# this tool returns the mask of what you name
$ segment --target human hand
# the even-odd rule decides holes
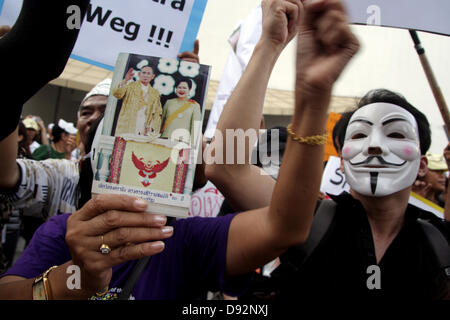
[[[79,266],[82,271],[82,289],[93,294],[102,290],[109,284],[112,274],[112,267],[125,262],[160,253],[164,248],[163,240],[173,235],[173,227],[164,227],[167,217],[146,213],[147,203],[130,196],[120,195],[99,195],[85,204],[80,210],[70,216],[67,222],[66,242],[71,254],[73,264]],[[103,254],[99,251],[102,243],[106,244],[113,250],[108,254]]]
[[[46,128],[44,123],[42,119],[38,116],[35,116],[33,117],[40,128],[41,132],[42,130],[46,131]]]
[[[69,134],[66,143],[66,153],[70,153],[69,154],[76,148],[76,135]]]
[[[133,68],[130,68],[127,73],[124,80],[127,82],[130,81],[133,77]]]
[[[297,52],[297,82],[296,87],[301,96],[310,96],[321,97],[325,94],[331,94],[331,90],[334,83],[338,78],[350,60],[359,51],[359,42],[349,28],[348,21],[344,8],[340,0],[310,0],[304,2],[304,11],[300,21]]]
[[[178,58],[184,61],[186,61],[196,63],[200,63],[199,55],[199,41],[197,38],[194,43],[194,48],[192,52],[188,51],[183,52],[177,55]]]
[[[2,37],[8,33],[11,29],[11,27],[7,25],[1,25],[0,28],[0,37]]]
[[[297,32],[298,19],[300,18],[300,14],[303,9],[303,3],[299,0],[263,0],[261,4],[262,8],[262,33],[260,41],[264,42],[266,41],[281,50],[291,41]]]

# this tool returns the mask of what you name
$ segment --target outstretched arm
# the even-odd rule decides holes
[[[236,210],[248,210],[268,206],[275,182],[269,175],[261,175],[261,170],[250,163],[249,157],[256,141],[262,115],[265,96],[269,79],[274,66],[283,49],[295,37],[299,12],[300,0],[289,0],[287,1],[262,1],[262,7],[263,21],[261,38],[255,47],[253,54],[239,82],[227,102],[220,117],[210,148],[223,145],[223,158],[216,152],[216,159],[209,160],[206,170],[207,176],[220,190]],[[246,136],[245,145],[240,146],[237,138],[227,138],[227,131]],[[246,190],[245,194],[241,190]]]
[[[65,67],[78,35],[79,30],[67,28],[67,8],[75,4],[80,7],[83,17],[85,13],[90,0],[72,0],[46,1],[24,0],[21,12],[16,23],[8,33],[0,39],[0,69],[4,76],[0,77],[0,84],[2,100],[0,107],[3,111],[0,120],[0,187],[5,188],[15,186],[19,175],[15,160],[17,152],[17,140],[15,131],[19,121],[23,104],[47,83],[60,75]],[[29,60],[31,52],[34,61],[39,63],[22,63]],[[25,79],[23,74],[30,74],[30,71],[34,76]],[[20,88],[20,94],[11,94],[16,92]]]
[[[304,242],[308,236],[320,186],[324,148],[322,144],[312,144],[300,143],[289,138],[279,175],[269,207],[242,213],[234,218],[230,227],[227,251],[227,272],[231,275],[236,275],[263,264],[284,252],[290,246]],[[349,29],[347,18],[340,0],[318,0],[314,1],[297,1],[296,5],[300,13],[296,70],[295,108],[291,127],[294,134],[303,137],[309,137],[323,134],[326,130],[327,113],[333,85],[347,64],[360,47],[358,41]],[[265,1],[276,13],[288,1]],[[260,76],[254,75],[253,82],[259,82]],[[240,189],[244,194],[248,190]]]

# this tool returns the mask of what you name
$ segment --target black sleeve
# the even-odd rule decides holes
[[[14,131],[18,124],[22,110],[23,104],[45,85],[62,73],[74,46],[79,32],[76,28],[70,31],[67,27],[67,21],[70,16],[67,10],[70,5],[78,5],[84,18],[90,0],[60,0],[56,1],[46,0],[24,0],[21,12],[11,31],[0,40],[0,68],[1,72],[0,81],[1,98],[0,105],[2,117],[0,117],[0,142]]]

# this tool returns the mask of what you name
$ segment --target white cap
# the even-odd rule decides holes
[[[79,131],[74,127],[74,124],[70,122],[66,122],[65,120],[61,119],[60,119],[58,123],[58,126],[66,131],[67,133],[71,134],[75,134]]]
[[[86,95],[81,104],[86,100],[91,97],[96,95],[109,96],[110,92],[111,84],[112,80],[108,78],[106,78],[95,86],[90,92]]]

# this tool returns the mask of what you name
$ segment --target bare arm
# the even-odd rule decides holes
[[[288,1],[263,1],[262,5],[263,11],[263,31],[260,39],[256,46],[246,69],[224,108],[221,115],[210,148],[221,148],[223,157],[216,152],[214,161],[210,160],[206,169],[207,176],[220,190],[236,210],[248,210],[268,206],[275,182],[270,176],[262,175],[260,169],[250,164],[249,157],[257,138],[257,130],[260,126],[265,96],[269,79],[274,66],[283,49],[292,39],[296,33],[296,24],[298,13],[299,0],[290,0]],[[227,131],[232,132],[239,129],[235,134],[246,133],[248,137],[243,145],[239,145],[236,138],[227,138]],[[241,190],[246,190],[244,195]]]
[[[160,241],[172,236],[174,230],[170,227],[165,227],[166,217],[146,213],[147,203],[132,197],[119,195],[99,195],[88,202],[78,211],[71,215],[67,221],[67,230],[65,236],[65,241],[70,252],[72,259],[52,270],[48,277],[54,299],[85,299],[100,291],[110,283],[112,272],[112,267],[133,260],[159,253],[164,250],[164,242]],[[0,299],[32,299],[32,286],[33,280],[15,276],[6,276],[0,279]],[[66,272],[71,265],[77,265],[80,269],[80,289],[73,290],[67,286],[67,281],[73,272]],[[112,250],[108,255],[100,253],[99,248],[102,242],[111,246]],[[57,261],[60,257],[53,257]]]
[[[8,74],[8,77],[0,77],[0,86],[4,98],[0,104],[3,111],[0,120],[0,187],[9,188],[15,185],[19,178],[19,172],[15,160],[17,153],[17,135],[16,128],[19,122],[23,104],[47,83],[58,76],[63,71],[79,33],[77,29],[71,30],[67,29],[67,8],[74,3],[80,7],[83,17],[86,11],[90,0],[62,0],[53,3],[42,1],[25,0],[20,14],[15,24],[11,30],[5,29],[1,32],[10,31],[0,39],[0,68],[3,74]],[[32,81],[23,82],[19,75],[25,73],[20,68],[25,66],[16,62],[28,60],[29,52],[34,52],[34,60],[40,62],[33,65],[33,71],[36,76]],[[17,87],[17,83],[21,83],[20,94],[10,94]],[[47,48],[40,51],[39,48]]]
[[[323,145],[310,145],[296,142],[289,138],[279,176],[274,189],[270,207],[242,213],[234,218],[230,227],[227,251],[227,272],[231,275],[241,274],[278,256],[289,247],[304,242],[308,236],[319,191],[322,172]],[[298,36],[295,110],[292,119],[292,130],[296,135],[305,137],[323,134],[326,130],[327,113],[333,85],[349,61],[359,48],[359,42],[350,31],[345,13],[340,0],[321,0],[315,1],[296,2],[301,13]],[[287,2],[273,0],[269,3],[281,5]],[[240,192],[248,192],[244,188]],[[258,78],[252,80],[257,83]]]
[[[20,177],[19,168],[16,163],[16,159],[18,146],[18,134],[17,129],[7,137],[0,142],[0,189],[9,189],[13,187],[17,184]]]

